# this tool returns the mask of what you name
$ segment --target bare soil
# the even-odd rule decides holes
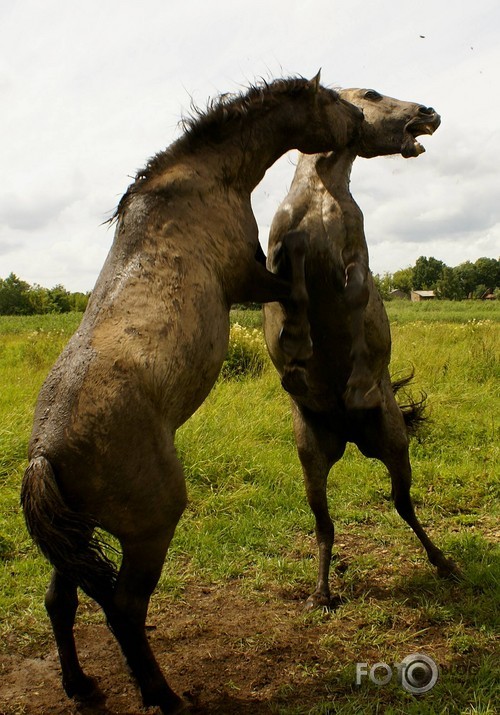
[[[149,622],[149,636],[154,651],[171,686],[192,704],[194,712],[213,713],[269,713],[272,703],[312,705],[326,693],[311,692],[311,684],[297,665],[309,661],[313,664],[319,660],[315,653],[323,628],[298,618],[304,602],[276,598],[262,603],[242,595],[236,582],[224,587],[190,587],[182,602],[166,604],[162,612],[154,613]],[[82,666],[87,674],[95,676],[106,698],[105,702],[93,705],[76,704],[69,700],[62,689],[56,648],[51,644],[40,657],[0,656],[1,688],[0,715],[59,715],[77,713],[84,715],[133,715],[144,712],[136,686],[128,672],[116,642],[103,622],[77,625],[75,632]]]
[[[194,713],[229,715],[240,713],[259,715],[278,712],[281,706],[305,714],[321,703],[332,702],[332,714],[336,696],[351,696],[355,688],[352,674],[345,674],[361,656],[351,648],[359,630],[367,626],[359,616],[337,617],[334,612],[304,616],[303,606],[309,591],[299,588],[277,587],[271,592],[247,592],[244,578],[222,585],[188,585],[181,599],[173,601],[161,594],[153,595],[148,618],[148,630],[152,648],[172,688],[186,699]],[[62,689],[56,648],[52,639],[21,653],[0,655],[0,715],[135,715],[144,712],[138,690],[124,663],[120,650],[93,603],[88,600],[81,604],[83,615],[74,630],[83,671],[95,678],[106,699],[96,704],[80,704],[68,699]],[[412,564],[405,558],[392,559],[385,548],[376,547],[379,563],[348,596],[353,602],[368,596],[382,610],[406,589],[413,573],[429,566]],[[424,626],[426,646],[443,666],[450,659],[442,629],[423,622],[410,606],[402,613],[394,614],[393,628],[410,628],[416,634]],[[347,534],[341,551],[350,555],[368,547],[368,539]],[[372,663],[379,659],[377,646],[367,647],[365,642],[361,659]],[[344,561],[336,565],[336,577],[341,579],[348,563]],[[408,642],[408,653],[419,650],[418,634],[415,642]]]

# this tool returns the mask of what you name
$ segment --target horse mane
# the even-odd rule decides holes
[[[192,114],[182,120],[182,125],[190,141],[196,141],[200,139],[207,141],[218,141],[223,135],[224,130],[231,124],[249,116],[255,111],[261,112],[276,105],[285,96],[292,98],[299,95],[310,86],[309,80],[302,77],[280,78],[271,82],[264,80],[257,84],[251,85],[245,92],[235,93],[226,93],[208,101],[206,109],[202,110],[192,105]]]
[[[250,85],[247,90],[239,93],[224,93],[214,98],[209,99],[204,110],[191,103],[191,114],[182,118],[180,124],[184,134],[166,149],[151,157],[145,167],[137,172],[133,182],[123,196],[108,223],[112,223],[119,218],[132,196],[147,188],[148,181],[160,175],[182,154],[189,154],[201,144],[217,144],[227,137],[229,132],[255,113],[261,114],[275,106],[285,97],[292,98],[299,96],[311,87],[310,81],[299,76],[277,79],[270,82],[263,80],[256,84]],[[338,95],[333,89],[331,94]]]

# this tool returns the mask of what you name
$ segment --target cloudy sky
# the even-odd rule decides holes
[[[321,66],[323,83],[335,87],[371,87],[395,97],[434,106],[443,118],[436,135],[422,138],[428,152],[417,159],[387,158],[356,161],[350,189],[363,210],[373,272],[383,273],[412,265],[420,255],[433,256],[452,266],[483,256],[500,257],[500,3],[496,0],[421,0],[417,3],[391,0],[185,0],[181,2],[158,0],[1,0],[0,7],[0,278],[13,272],[28,282],[50,287],[62,282],[71,291],[92,289],[111,243],[113,231],[102,225],[137,171],[153,155],[179,136],[178,120],[189,111],[191,100],[201,106],[221,92],[238,91],[257,79],[292,75],[313,76]],[[274,211],[286,193],[294,170],[295,153],[289,154],[272,167],[252,197],[264,247]]]

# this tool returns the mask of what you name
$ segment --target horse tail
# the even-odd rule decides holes
[[[43,455],[32,459],[24,475],[21,491],[21,502],[28,531],[42,553],[47,558],[57,571],[64,575],[98,602],[109,597],[116,581],[117,573],[116,567],[103,551],[104,544],[94,533],[97,523],[90,517],[71,510],[65,503],[60,491],[50,462]]]
[[[417,400],[404,389],[411,383],[414,377],[414,369],[407,375],[398,379],[392,380],[391,384],[394,396],[403,389],[406,402],[402,404],[398,402],[398,406],[402,413],[407,431],[409,436],[416,436],[427,418],[425,414],[427,397],[426,393],[421,392],[420,399]]]

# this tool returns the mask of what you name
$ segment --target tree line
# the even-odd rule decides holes
[[[473,263],[469,261],[464,262],[455,267],[448,267],[444,262],[432,257],[420,256],[414,266],[397,271],[393,274],[387,273],[374,275],[375,282],[383,298],[389,298],[392,291],[397,290],[402,291],[409,296],[412,290],[431,290],[435,292],[436,297],[451,300],[461,300],[473,298],[479,299],[491,294],[500,299],[500,260],[491,258],[481,257]]]
[[[383,298],[389,299],[393,290],[399,290],[409,295],[412,290],[433,290],[438,298],[453,300],[462,300],[470,298],[481,298],[490,293],[500,299],[500,260],[482,257],[473,262],[467,261],[453,268],[448,267],[445,263],[432,257],[420,256],[414,266],[399,270],[394,273],[375,274],[374,280]],[[49,289],[36,284],[31,285],[11,273],[6,279],[0,278],[0,315],[24,315],[50,313],[81,312],[85,310],[91,293],[69,292],[61,284]]]
[[[36,284],[32,285],[19,278],[13,272],[5,279],[0,278],[0,315],[26,315],[50,313],[83,312],[87,305],[91,292],[85,293],[78,292],[72,293],[68,291],[61,284],[49,289],[45,288]]]

